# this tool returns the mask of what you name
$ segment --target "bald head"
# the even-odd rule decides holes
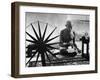
[[[67,27],[65,28],[72,29],[72,26],[71,21],[67,21],[65,25]]]

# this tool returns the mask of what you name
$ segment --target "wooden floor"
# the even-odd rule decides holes
[[[69,57],[65,56],[64,58],[64,56],[58,60],[52,58],[52,59],[49,60],[51,61],[47,60],[46,61],[46,66],[57,66],[70,65],[80,65],[87,64],[85,65],[89,64],[89,62],[86,58],[82,58],[81,55],[78,55],[74,57]],[[29,67],[34,67],[34,65],[35,61],[31,61],[29,64]],[[36,68],[37,67],[38,67],[42,66],[41,61],[38,61],[37,64]]]

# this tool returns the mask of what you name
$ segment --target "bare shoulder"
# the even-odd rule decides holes
[[[63,32],[67,29],[65,28],[60,31]]]

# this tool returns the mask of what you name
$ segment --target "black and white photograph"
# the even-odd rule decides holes
[[[23,3],[16,2],[12,4],[12,17],[13,15],[12,22],[12,71],[12,75],[16,77],[30,77],[47,76],[76,74],[95,73],[97,73],[97,7],[89,6],[68,5],[49,4],[35,3]]]
[[[90,15],[76,14],[69,14],[51,13],[40,13],[30,12],[26,12],[25,15],[25,63],[26,67],[36,67],[53,66],[57,66],[80,65],[89,65],[90,63]]]

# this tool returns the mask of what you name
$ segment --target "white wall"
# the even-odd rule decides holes
[[[16,0],[13,0],[1,0],[0,5],[0,80],[16,80],[16,79],[10,77],[10,75],[11,73],[10,74],[11,60],[10,62],[11,56],[11,2],[14,1]],[[31,78],[27,78],[19,79],[18,80],[100,80],[100,68],[98,68],[99,70],[97,74],[88,74],[72,75],[57,76],[47,77]],[[64,4],[82,5],[94,6],[98,6],[99,9],[98,10],[100,9],[100,0],[17,0],[15,1],[27,1],[34,2],[49,3]],[[99,21],[98,19],[98,21],[99,25],[98,23],[98,34],[100,34],[99,31],[100,33],[99,29],[100,31],[100,26],[99,28],[100,24],[99,22],[100,20],[100,10],[98,14]],[[98,62],[98,67],[100,67],[100,54],[98,54],[98,59],[99,57]],[[98,37],[98,44],[100,44],[100,37]],[[98,53],[100,52],[100,51],[99,49]]]

